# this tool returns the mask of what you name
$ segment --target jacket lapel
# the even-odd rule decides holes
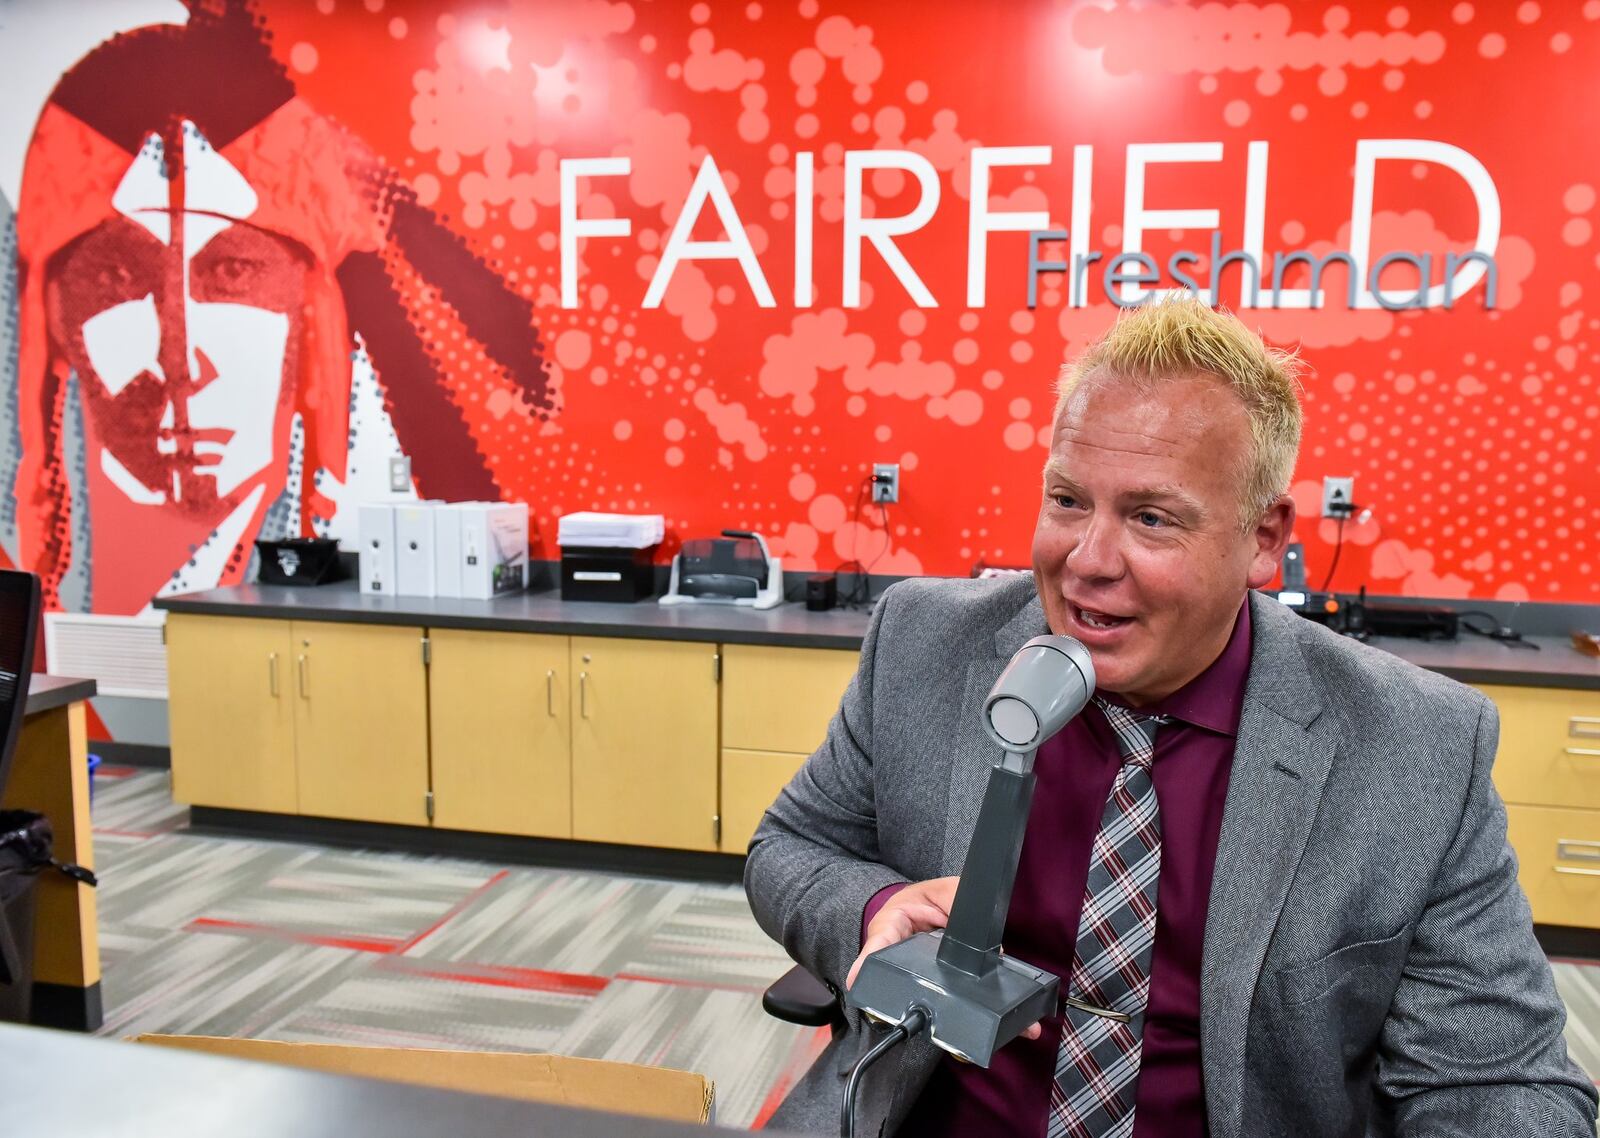
[[[1240,1134],[1246,1039],[1252,998],[1268,946],[1316,814],[1336,748],[1331,722],[1321,716],[1321,701],[1298,642],[1300,616],[1253,592],[1250,598],[1253,634],[1252,660],[1232,767],[1211,891],[1202,956],[1202,1060],[1210,1133],[1217,1138],[1236,1138]]]
[[[961,704],[949,737],[952,753],[949,798],[941,871],[945,876],[960,874],[970,844],[991,767],[1001,759],[1002,753],[983,730],[981,717],[984,700],[1013,654],[1031,638],[1049,631],[1039,599],[1031,590],[1023,606],[994,634],[994,657],[975,660],[968,665]]]

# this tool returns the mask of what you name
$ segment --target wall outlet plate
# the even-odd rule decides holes
[[[409,457],[405,455],[394,455],[389,458],[389,486],[391,491],[401,493],[411,490],[411,463]]]
[[[1353,477],[1325,477],[1323,481],[1322,517],[1347,517],[1352,513],[1353,497]]]
[[[900,479],[900,466],[896,463],[879,463],[873,465],[873,479],[871,495],[872,502],[888,504],[897,503],[899,499]]]

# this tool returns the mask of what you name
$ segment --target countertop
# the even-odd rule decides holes
[[[30,679],[28,694],[24,712],[25,716],[37,714],[64,706],[70,703],[90,698],[96,694],[96,681],[38,673],[33,673]]]
[[[871,616],[866,610],[807,611],[801,603],[788,603],[763,611],[719,605],[660,606],[653,599],[630,604],[563,601],[557,591],[515,594],[490,601],[362,594],[352,580],[322,587],[235,586],[158,600],[155,607],[177,613],[401,625],[818,648],[859,649]],[[1528,637],[1539,651],[1469,635],[1455,641],[1437,642],[1377,637],[1368,642],[1415,664],[1466,683],[1600,690],[1600,660],[1580,654],[1565,637]]]
[[[863,610],[808,611],[801,603],[787,603],[765,611],[728,605],[694,604],[661,607],[653,598],[631,604],[563,601],[558,591],[524,592],[491,600],[362,594],[353,580],[317,587],[242,585],[157,600],[155,606],[171,612],[320,621],[331,621],[540,633],[858,650],[868,628],[869,614]]]

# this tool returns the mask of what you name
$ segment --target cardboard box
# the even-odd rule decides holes
[[[542,1054],[369,1047],[196,1036],[147,1034],[130,1037],[135,1042],[351,1076],[364,1077],[449,1090],[685,1122],[709,1123],[713,1115],[714,1085],[702,1075],[668,1069]]]
[[[437,503],[426,501],[402,504],[395,507],[396,588],[400,595],[432,597],[435,593],[434,521]]]
[[[485,600],[520,591],[526,587],[528,572],[529,509],[525,503],[464,503],[459,506],[463,566],[462,597]]]
[[[394,594],[396,589],[395,528],[393,505],[372,503],[359,506],[358,523],[360,591],[364,593]]]

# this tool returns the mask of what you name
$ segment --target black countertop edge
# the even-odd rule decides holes
[[[312,609],[219,602],[188,602],[175,598],[156,602],[156,606],[169,612],[219,616],[454,629],[735,644],[784,647],[806,647],[859,650],[864,639],[865,613],[861,619],[863,631],[841,630],[837,633],[788,632],[757,628],[635,624],[619,621],[591,622],[531,617],[484,616],[403,612]]]
[[[30,677],[28,694],[24,714],[30,716],[59,708],[78,701],[90,698],[96,694],[97,686],[94,680],[35,673]]]
[[[557,591],[516,594],[493,601],[362,595],[349,582],[315,589],[242,586],[158,600],[155,607],[174,613],[251,618],[390,625],[437,629],[457,629],[859,651],[871,619],[865,610],[839,609],[813,614],[796,603],[762,611],[708,605],[665,608],[648,599],[632,604],[563,601]],[[1371,645],[1426,669],[1464,683],[1600,691],[1600,662],[1578,654],[1564,637],[1536,636],[1527,640],[1543,649],[1537,653],[1474,637],[1439,643],[1385,637],[1373,638]]]

